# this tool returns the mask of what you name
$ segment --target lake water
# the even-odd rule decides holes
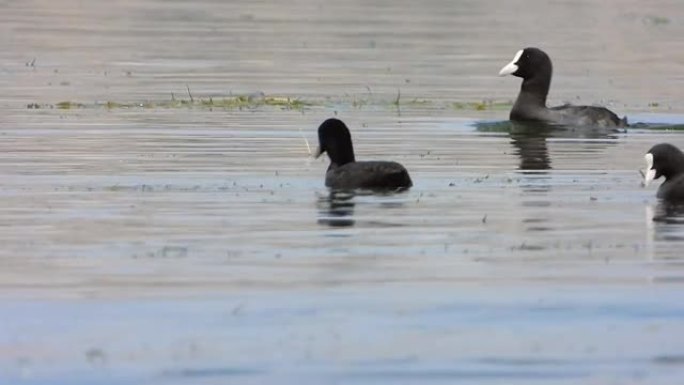
[[[643,154],[654,144],[667,141],[684,148],[684,135],[664,125],[684,125],[684,6],[675,1],[379,1],[200,1],[190,2],[145,0],[112,2],[50,1],[0,1],[0,355],[1,384],[377,384],[477,383],[610,384],[681,384],[684,369],[684,215],[665,211],[655,198],[656,187],[640,187]],[[622,133],[553,132],[535,135],[518,131],[505,121],[521,80],[496,75],[521,47],[542,46],[555,62],[550,103],[602,104],[642,125]],[[408,167],[415,187],[399,194],[331,194],[323,185],[327,159],[311,160],[306,144],[316,145],[316,127],[335,114],[350,126],[358,159],[394,159]]]

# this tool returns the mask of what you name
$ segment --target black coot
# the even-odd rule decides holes
[[[330,159],[330,164],[326,173],[325,186],[335,189],[360,189],[389,190],[404,189],[412,186],[412,182],[406,169],[400,163],[389,161],[370,161],[356,162],[350,134],[345,124],[340,120],[332,118],[323,122],[318,128],[319,146],[314,157],[318,157],[326,151]]]
[[[539,49],[530,47],[517,52],[512,61],[500,70],[499,76],[512,75],[523,79],[520,91],[510,114],[510,119],[516,121],[539,121],[548,123],[572,126],[587,126],[611,128],[627,127],[627,117],[621,119],[614,113],[603,107],[565,105],[549,108],[545,105],[550,86],[552,75],[552,62],[546,53]]]
[[[684,203],[684,154],[676,147],[668,143],[662,143],[654,146],[648,151],[645,157],[647,167],[644,176],[644,185],[647,187],[650,182],[663,176],[665,180],[658,189],[657,197],[670,202]]]

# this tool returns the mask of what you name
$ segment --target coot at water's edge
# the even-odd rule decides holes
[[[325,186],[335,189],[357,189],[394,190],[405,189],[412,186],[412,181],[406,169],[401,164],[391,161],[366,161],[356,162],[350,133],[346,125],[339,119],[332,118],[323,122],[318,128],[319,146],[315,154],[316,159],[323,153],[327,153],[330,160],[330,164],[326,173]]]
[[[684,203],[684,155],[678,148],[671,144],[667,143],[662,143],[654,146],[645,154],[646,168],[644,175],[644,186],[648,186],[652,181],[662,176],[666,179],[660,186],[657,193],[657,197],[671,203]]]
[[[627,117],[620,119],[616,114],[604,107],[564,105],[550,108],[545,105],[550,86],[552,75],[552,67],[551,60],[545,52],[537,48],[529,47],[517,52],[512,61],[500,70],[499,76],[512,75],[523,79],[521,88],[510,114],[510,119],[516,121],[539,121],[548,123],[572,126],[587,126],[609,128],[627,127]]]

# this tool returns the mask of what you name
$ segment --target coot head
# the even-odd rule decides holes
[[[654,146],[649,150],[645,156],[646,166],[646,171],[644,175],[644,185],[647,186],[654,180],[663,177],[667,180],[678,176],[684,174],[684,154],[675,146],[668,143],[662,143]]]
[[[604,107],[566,105],[548,108],[546,102],[550,87],[553,69],[551,61],[548,55],[538,48],[528,47],[517,52],[512,61],[500,70],[499,75],[512,75],[523,79],[519,93],[509,115],[511,120],[518,121],[537,121],[566,126],[581,127],[613,128],[627,126],[627,119],[621,119],[614,113]]]
[[[319,146],[315,154],[316,159],[323,153],[327,153],[331,161],[331,167],[340,166],[348,163],[355,162],[355,158],[350,133],[346,125],[340,119],[330,118],[323,122],[318,128]]]
[[[512,61],[501,69],[499,73],[500,76],[511,75],[525,79],[525,80],[543,76],[550,80],[552,73],[552,66],[550,58],[545,52],[540,49],[532,47],[528,47],[521,50],[516,53]]]
[[[512,61],[501,69],[499,73],[500,76],[511,75],[522,78],[523,80],[520,91],[512,109],[510,116],[511,120],[526,121],[544,121],[553,123],[557,123],[557,119],[554,118],[553,114],[546,106],[546,100],[550,87],[552,75],[552,65],[548,55],[538,48],[528,47],[517,52]]]

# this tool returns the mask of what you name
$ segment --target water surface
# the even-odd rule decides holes
[[[684,10],[677,2],[521,1],[335,2],[145,2],[8,1],[0,5],[0,245],[0,382],[23,384],[424,383],[501,383],[588,384],[680,383],[684,363],[683,245],[682,215],[658,204],[654,188],[641,188],[638,170],[648,147],[663,140],[684,147],[684,138],[676,130],[643,126],[622,133],[563,131],[532,133],[512,129],[505,121],[520,80],[494,76],[518,49],[531,44],[545,48],[554,59],[555,75],[549,102],[603,103],[633,122],[684,124],[682,35]],[[397,195],[332,195],[323,185],[326,159],[310,160],[304,138],[314,146],[319,122],[336,114],[351,127],[358,159],[393,159],[409,168],[415,187]],[[262,94],[308,101],[304,109],[258,106],[231,108],[172,105],[169,100],[189,100],[188,88],[195,99]],[[83,104],[81,108],[57,109],[63,101]]]

